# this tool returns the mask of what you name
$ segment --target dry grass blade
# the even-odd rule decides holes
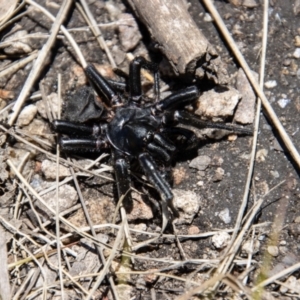
[[[94,34],[100,46],[105,52],[112,67],[116,69],[117,66],[113,58],[109,49],[110,48],[108,48],[96,21],[93,16],[93,15],[88,6],[85,0],[80,0],[80,2],[85,12],[86,13],[82,15],[86,20],[90,28]],[[81,10],[81,7],[76,3],[77,8]]]
[[[16,72],[20,69],[22,69],[26,65],[32,61],[36,58],[38,54],[37,51],[35,51],[32,53],[27,57],[11,64],[4,69],[0,71],[0,77],[4,77],[5,76],[10,75]]]
[[[1,0],[0,3],[0,25],[4,24],[7,20],[9,20],[14,13],[14,11],[17,5],[18,1],[19,0],[12,0],[8,1],[4,0]]]
[[[7,259],[6,240],[6,236],[4,231],[2,227],[0,227],[0,279],[1,277],[0,286],[0,298],[3,300],[7,300],[11,299],[11,291],[8,273],[7,268]]]

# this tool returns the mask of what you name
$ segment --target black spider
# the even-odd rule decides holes
[[[60,138],[59,143],[62,150],[76,152],[102,151],[104,149],[110,148],[113,154],[118,196],[126,195],[127,200],[131,199],[130,188],[130,165],[134,160],[138,162],[147,178],[159,193],[164,203],[172,208],[172,191],[164,176],[160,171],[156,162],[160,161],[164,164],[169,164],[172,158],[177,151],[197,146],[198,140],[194,132],[184,128],[175,126],[179,124],[189,125],[199,128],[219,128],[246,134],[250,133],[247,129],[237,128],[233,126],[216,123],[208,123],[203,121],[197,116],[185,110],[184,106],[194,103],[200,94],[199,89],[194,85],[175,92],[161,101],[159,95],[159,76],[157,66],[141,57],[137,57],[130,63],[128,90],[129,96],[125,99],[116,91],[121,87],[125,90],[124,86],[108,80],[101,76],[91,64],[84,70],[94,89],[106,104],[106,120],[92,126],[65,120],[54,120],[53,125],[56,132],[69,136],[69,138]],[[142,93],[141,78],[141,68],[145,68],[154,72],[154,83],[155,103],[145,104],[145,98]],[[103,112],[97,109],[87,92],[85,102],[81,106],[91,115],[98,117]],[[80,111],[78,121],[82,122],[86,118]]]

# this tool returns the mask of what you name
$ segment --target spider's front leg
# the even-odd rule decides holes
[[[104,149],[108,149],[109,144],[105,135],[106,130],[106,126],[105,124],[98,126],[89,126],[74,122],[62,120],[54,120],[52,124],[53,128],[57,133],[69,135],[71,138],[59,138],[59,143],[62,150],[68,152],[81,153],[100,152]]]
[[[129,95],[130,101],[132,101],[139,102],[142,97],[141,71],[142,68],[148,69],[154,73],[154,91],[156,98],[157,102],[160,96],[159,93],[159,78],[158,67],[157,65],[146,60],[145,58],[141,57],[137,57],[130,63],[129,72]]]

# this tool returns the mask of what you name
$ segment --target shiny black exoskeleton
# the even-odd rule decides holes
[[[129,95],[125,100],[118,93],[116,87],[124,86],[114,82],[111,82],[100,75],[92,65],[88,66],[85,70],[92,86],[109,108],[109,121],[91,126],[65,120],[54,120],[53,125],[57,133],[66,134],[68,138],[61,138],[59,142],[62,150],[77,152],[101,151],[110,147],[114,155],[114,167],[119,198],[123,195],[130,199],[130,164],[132,160],[137,160],[148,179],[160,194],[162,200],[170,206],[173,196],[170,186],[158,169],[155,161],[159,160],[165,164],[169,163],[176,151],[186,149],[197,145],[197,138],[193,131],[177,126],[177,124],[190,125],[199,128],[219,128],[241,133],[249,134],[248,130],[218,123],[208,123],[203,121],[197,116],[185,110],[184,106],[195,103],[199,95],[199,89],[195,86],[190,86],[182,90],[177,91],[164,99],[160,100],[159,89],[159,76],[157,66],[147,61],[142,57],[137,57],[130,63],[128,90]],[[141,76],[141,68],[150,69],[154,74],[154,86],[155,102],[146,105],[142,95]]]

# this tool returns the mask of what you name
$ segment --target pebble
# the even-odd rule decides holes
[[[21,127],[29,124],[34,118],[37,112],[37,108],[35,105],[31,104],[26,106],[25,106],[20,113],[17,120],[17,125]]]
[[[275,178],[279,178],[280,176],[279,172],[277,171],[272,171],[271,169],[270,174]]]
[[[300,48],[296,48],[293,54],[293,57],[297,59],[299,59],[300,57]]]
[[[215,172],[214,176],[212,180],[215,182],[220,181],[223,179],[225,173],[224,169],[223,169],[220,167],[218,167]]]
[[[119,28],[118,26],[119,32],[119,37],[122,48],[123,51],[127,52],[135,48],[140,41],[142,37],[139,30],[138,26],[135,20],[131,14],[125,13],[123,13],[119,15],[119,22],[118,20]]]
[[[288,230],[290,234],[296,237],[300,236],[300,223],[292,223],[294,224],[290,224],[288,227]]]
[[[231,218],[229,209],[227,208],[225,208],[225,209],[215,214],[218,215],[221,220],[226,224],[229,224],[231,222]]]
[[[200,171],[204,171],[209,165],[211,161],[211,158],[209,156],[203,155],[195,158],[190,162],[189,167],[197,169]]]
[[[256,161],[259,162],[263,162],[265,161],[268,154],[268,150],[263,148],[263,149],[258,150],[256,154]]]
[[[132,203],[133,205],[129,215],[128,213],[127,216],[127,217],[129,221],[137,220],[138,219],[145,220],[149,220],[153,218],[153,213],[151,207],[148,206],[143,200],[140,194],[136,193],[137,192],[132,192]]]
[[[237,75],[237,81],[236,85],[237,89],[241,95],[242,97],[241,101],[238,104],[237,109],[234,116],[234,120],[239,123],[244,124],[248,124],[253,123],[255,114],[255,112],[256,94],[254,92],[251,85],[248,80],[243,70],[243,69],[240,68]],[[258,80],[258,74],[254,72],[253,73],[254,77]]]
[[[272,256],[275,257],[279,255],[279,250],[277,246],[268,246],[267,251],[268,249],[268,253]]]
[[[56,180],[56,176],[57,164],[54,162],[46,159],[46,160],[43,161],[41,167],[42,172],[46,178],[46,179],[51,180]],[[62,179],[66,177],[71,175],[71,174],[68,168],[60,164],[59,167],[59,179]]]
[[[77,191],[71,186],[66,184],[64,185],[59,187],[58,192],[58,196],[59,212],[63,212],[65,210],[70,208],[76,204],[78,200],[78,196]],[[42,196],[44,200],[48,205],[48,206],[54,210],[56,210],[56,204],[57,200],[56,195],[56,190],[54,190]],[[49,213],[48,209],[46,208],[42,205],[45,210],[45,211]]]
[[[252,240],[247,240],[242,246],[242,253],[247,255],[249,254],[253,255],[259,252],[260,248],[260,242],[258,240],[250,241]]]
[[[195,235],[200,233],[200,231],[199,227],[198,227],[194,225],[193,225],[189,227],[188,230],[188,234],[191,235]]]
[[[282,108],[285,108],[287,105],[288,104],[292,101],[291,100],[286,98],[283,98],[277,101],[278,105]]]
[[[192,191],[187,191],[180,189],[173,189],[174,198],[173,199],[173,204],[174,208],[178,211],[179,215],[179,218],[174,222],[177,224],[190,224],[193,220],[200,209],[201,199],[199,195]]]
[[[297,292],[293,289],[295,289],[299,290],[299,282],[297,282],[297,278],[294,276],[290,276],[285,282],[287,285],[291,287],[290,289],[287,287],[282,285],[281,287],[280,285],[280,293],[284,294],[288,292],[290,293],[294,293]]]
[[[266,82],[265,81],[264,85],[266,88],[271,89],[277,86],[277,81],[275,80],[270,80]]]
[[[198,107],[195,113],[200,116],[214,121],[222,121],[228,117],[233,115],[238,102],[241,97],[240,93],[236,89],[232,88],[227,88],[223,90],[213,89],[203,93],[198,100]]]
[[[210,14],[209,13],[205,13],[203,21],[204,20],[206,22],[212,22],[213,20]]]
[[[222,231],[212,236],[212,242],[213,246],[217,249],[222,249],[226,247],[230,241],[231,236],[226,232],[222,232]]]

